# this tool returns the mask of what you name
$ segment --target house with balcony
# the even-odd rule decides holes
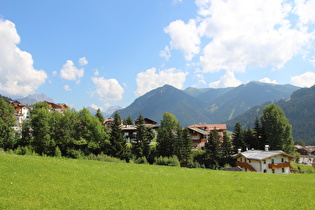
[[[226,131],[226,124],[193,124],[195,125],[188,126],[189,134],[193,144],[193,146],[195,149],[199,149],[205,146],[206,141],[207,142],[211,131],[215,129],[217,130],[222,140],[224,136],[224,132]]]
[[[233,155],[234,158],[237,159],[236,164],[242,171],[259,172],[266,173],[289,174],[290,172],[290,160],[292,160],[296,159],[296,157],[288,154],[280,150],[269,151],[269,147],[270,146],[266,145],[264,150],[255,150],[253,149],[242,152],[239,150],[238,154]]]

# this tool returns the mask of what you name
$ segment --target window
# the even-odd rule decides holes
[[[282,158],[282,164],[284,162],[284,158]]]
[[[275,169],[272,169],[272,173],[275,173]]]
[[[286,172],[285,171],[284,167],[283,169],[282,167],[282,173]]]
[[[263,164],[266,164],[266,160],[265,161],[264,159]]]
[[[249,160],[249,163],[251,163],[251,160]]]
[[[274,159],[271,160],[272,164],[274,164]]]

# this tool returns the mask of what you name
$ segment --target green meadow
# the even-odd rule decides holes
[[[175,167],[148,165],[144,165],[85,160],[30,156],[21,156],[0,152],[0,209],[314,209],[315,203],[315,174],[291,174],[287,175],[254,173],[217,171],[202,169],[191,169]]]

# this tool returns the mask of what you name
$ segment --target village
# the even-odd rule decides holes
[[[297,157],[287,154],[280,150],[270,150],[269,145],[265,145],[265,150],[258,150],[254,148],[248,148],[244,151],[238,148],[238,152],[232,156],[236,161],[236,166],[225,170],[236,171],[271,173],[287,174],[295,171],[290,168],[290,161],[295,161]],[[222,142],[227,130],[226,128],[226,124],[195,124],[187,126],[192,144],[192,150],[200,150],[205,147],[205,145],[208,140],[211,131],[216,130],[220,137],[220,141]],[[14,126],[14,130],[21,133],[23,121],[30,121],[32,107],[22,104],[18,101],[10,101],[9,104],[14,107],[14,114],[16,118],[16,125]],[[296,145],[295,148],[300,155],[297,163],[311,166],[315,166],[315,146],[304,146]],[[121,123],[121,129],[123,133],[123,138],[125,142],[132,143],[137,135],[137,126],[135,123],[128,125]],[[51,112],[56,111],[63,114],[69,107],[65,104],[59,104],[45,101],[48,105]],[[144,118],[144,126],[149,127],[156,131],[157,131],[159,127],[158,122],[148,118]],[[103,124],[110,132],[114,122],[114,118],[105,118]],[[229,138],[233,141],[232,137]]]

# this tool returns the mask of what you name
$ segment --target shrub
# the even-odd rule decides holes
[[[69,149],[67,151],[67,156],[71,158],[78,159],[84,157],[84,154],[81,150]]]
[[[134,163],[139,164],[148,164],[148,162],[145,156],[141,156],[143,157],[140,157],[135,160],[134,159]]]
[[[155,159],[155,164],[158,165],[173,166],[175,166],[180,167],[180,163],[177,157],[177,156],[174,155],[170,157],[163,157],[161,156]]]

